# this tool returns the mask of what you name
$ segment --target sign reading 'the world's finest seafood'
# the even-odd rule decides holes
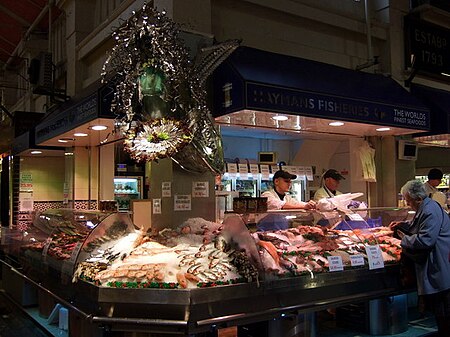
[[[405,38],[406,46],[405,50],[406,64],[419,72],[425,72],[435,74],[441,74],[443,73],[450,74],[450,31],[446,28],[418,20],[406,17],[405,22]]]

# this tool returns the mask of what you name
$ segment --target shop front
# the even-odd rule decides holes
[[[430,130],[430,111],[424,104],[389,77],[350,70],[309,60],[271,53],[247,47],[239,47],[214,73],[214,115],[216,123],[221,126],[227,160],[244,159],[259,165],[258,152],[265,151],[277,153],[278,161],[288,165],[313,168],[314,174],[306,189],[306,196],[310,197],[320,184],[320,175],[329,168],[335,168],[347,178],[341,186],[346,192],[362,192],[366,194],[366,201],[371,201],[372,206],[396,205],[396,196],[402,182],[396,182],[396,172],[398,168],[413,163],[398,159],[397,140]],[[377,151],[376,158],[378,169],[375,177],[367,178],[360,164],[359,151],[366,142]]]

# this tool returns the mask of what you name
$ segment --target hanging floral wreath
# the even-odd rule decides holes
[[[133,12],[132,17],[113,33],[115,45],[103,66],[102,76],[104,81],[115,81],[116,89],[111,109],[116,114],[116,124],[125,137],[125,148],[136,161],[147,161],[170,157],[184,168],[191,171],[202,172],[208,169],[214,172],[222,172],[224,167],[221,137],[209,118],[209,111],[206,106],[206,93],[202,85],[212,71],[239,43],[234,42],[211,49],[201,62],[192,62],[182,41],[178,38],[179,32],[178,26],[162,12],[158,12],[146,3],[139,12]]]

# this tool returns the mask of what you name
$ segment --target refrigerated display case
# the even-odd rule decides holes
[[[258,193],[258,181],[257,177],[256,177],[251,174],[240,174],[238,173],[234,175],[229,174],[225,173],[222,178],[223,191],[233,191],[237,192],[239,197],[256,197]]]
[[[94,256],[99,253],[92,248],[94,235],[102,244],[97,248],[105,250],[105,245],[114,246],[119,238],[135,231],[129,215],[125,213],[92,211],[65,209],[50,209],[36,214],[31,227],[20,235],[15,237],[11,242],[11,246],[15,247],[16,254],[20,263],[35,268],[37,272],[43,272],[46,276],[51,275],[63,282],[72,279],[75,266],[80,259],[84,260],[89,256]]]
[[[15,251],[24,267],[21,271],[39,286],[53,292],[61,280],[45,270],[49,259],[54,262],[52,268],[60,270],[59,275],[69,271],[64,265],[76,266],[73,278],[77,281],[74,285],[67,284],[64,289],[71,289],[70,298],[57,293],[78,314],[90,320],[93,325],[108,326],[108,331],[152,331],[194,336],[211,329],[219,323],[222,327],[272,319],[296,310],[308,311],[332,305],[386,296],[408,290],[403,287],[399,278],[399,266],[390,251],[393,247],[387,238],[391,235],[386,227],[355,231],[326,230],[315,226],[312,212],[298,210],[247,214],[227,213],[222,224],[194,218],[173,229],[166,229],[157,233],[136,231],[125,213],[93,214],[61,211],[43,214],[37,229],[44,234],[35,240],[44,244],[36,251],[33,240],[21,241],[20,250]],[[351,266],[349,256],[363,253],[362,247],[366,242],[381,243],[381,237],[386,251],[383,255],[386,262],[384,268],[370,269],[367,258],[362,257],[363,265]],[[288,221],[290,226],[287,231],[267,232],[253,232],[259,221],[274,214]],[[365,217],[383,218],[378,224],[406,218],[409,214],[407,209],[368,209]],[[340,256],[343,262],[342,271],[332,270],[327,264],[330,257]],[[49,246],[44,254],[44,247],[49,237],[59,246]],[[36,255],[34,268],[30,268],[30,254]],[[3,271],[9,274],[17,271],[4,266]],[[301,248],[309,247],[314,253]],[[68,243],[67,234],[73,239]]]
[[[118,202],[118,211],[129,211],[130,209],[131,200],[143,198],[143,181],[142,177],[122,176],[114,178],[114,199]]]

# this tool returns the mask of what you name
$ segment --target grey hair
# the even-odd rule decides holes
[[[402,195],[409,194],[410,197],[415,200],[422,200],[426,198],[427,196],[423,183],[419,180],[411,180],[406,183],[405,183],[401,189],[401,193]]]

